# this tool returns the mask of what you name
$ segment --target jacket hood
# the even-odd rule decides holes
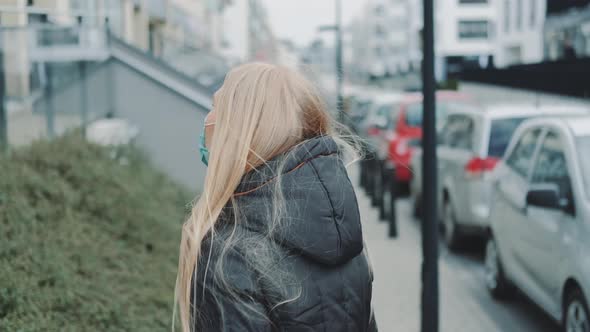
[[[235,197],[243,217],[240,221],[244,227],[256,232],[263,232],[270,235],[274,241],[288,249],[315,261],[327,265],[339,265],[347,262],[361,253],[363,248],[363,241],[359,211],[354,190],[338,152],[338,146],[330,136],[322,136],[304,141],[286,153],[276,157],[257,169],[246,174],[237,189]],[[270,220],[273,213],[273,197],[279,187],[285,200],[279,224],[269,232],[274,223]]]

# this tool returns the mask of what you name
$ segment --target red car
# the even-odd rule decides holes
[[[392,130],[387,136],[387,162],[391,163],[395,170],[396,179],[401,188],[407,189],[412,178],[412,171],[410,167],[410,163],[413,153],[416,148],[420,148],[420,144],[422,137],[422,118],[423,112],[422,93],[416,93],[410,94],[398,105],[397,109],[392,113],[394,125]],[[467,95],[453,91],[438,91],[436,95],[436,100],[437,106],[436,115],[437,119],[443,119],[447,109],[450,105],[460,103],[466,103],[471,100]]]

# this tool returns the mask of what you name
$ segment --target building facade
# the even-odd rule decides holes
[[[573,6],[567,7],[562,4],[557,3],[553,6],[550,9],[544,31],[544,53],[545,59],[550,61],[563,60],[570,60],[585,57],[590,57],[590,1],[587,1],[580,6]]]
[[[435,41],[437,77],[442,80],[449,74],[461,71],[465,68],[504,67],[514,64],[540,62],[543,58],[543,30],[546,16],[547,0],[436,0],[435,5]],[[353,62],[371,76],[397,75],[416,71],[420,66],[422,51],[423,9],[421,0],[370,0],[354,24],[355,36],[352,48],[356,48]]]
[[[257,61],[275,62],[277,60],[279,44],[276,39],[270,26],[266,9],[260,0],[234,0],[230,5],[226,7],[223,13],[222,24],[223,28],[222,39],[223,40],[222,53],[236,62]]]
[[[365,72],[370,77],[377,77],[392,76],[405,73],[413,69],[419,56],[419,43],[415,40],[418,34],[415,16],[416,7],[413,2],[405,0],[369,0],[363,9],[361,15],[345,29],[350,30],[350,42],[344,46],[353,47],[351,64],[359,71]]]
[[[168,59],[189,49],[198,50],[206,50],[215,55],[221,48],[221,30],[212,26],[213,22],[218,22],[210,16],[220,15],[230,2],[229,0],[0,0],[0,25],[2,36],[2,58],[6,83],[6,93],[9,98],[25,98],[31,94],[32,85],[31,78],[36,62],[42,61],[63,62],[72,62],[72,54],[61,59],[54,57],[46,60],[34,58],[30,45],[42,43],[57,46],[61,44],[69,46],[75,52],[91,46],[92,43],[105,43],[104,31],[108,28],[111,33],[131,45],[150,53],[154,56]],[[35,25],[39,29],[27,29]],[[71,47],[77,44],[77,50]]]

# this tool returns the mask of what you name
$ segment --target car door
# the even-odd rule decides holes
[[[522,233],[526,232],[527,221],[525,211],[528,182],[530,176],[534,154],[538,148],[538,144],[542,128],[531,128],[520,135],[516,144],[505,160],[505,164],[497,188],[497,195],[493,221],[495,234],[506,271],[513,280],[517,283],[527,278],[522,266],[524,260],[520,245]]]
[[[575,210],[572,184],[568,164],[566,157],[564,140],[557,131],[549,130],[542,141],[533,170],[531,182],[531,188],[542,185],[552,185],[558,188],[560,198],[564,204],[563,208],[543,208],[529,205],[526,209],[526,232],[521,232],[523,262],[529,275],[529,279],[533,282],[530,296],[550,312],[558,312],[560,288],[560,272],[565,261],[569,257],[562,257],[563,250],[559,250],[563,241],[572,242],[571,234],[566,232],[575,221]]]
[[[457,221],[461,223],[465,223],[469,221],[464,217],[469,208],[466,204],[459,204],[460,202],[469,201],[468,197],[468,188],[465,183],[465,166],[473,156],[473,146],[475,121],[471,116],[463,114],[457,114],[452,116],[452,122],[449,123],[450,127],[447,133],[443,165],[444,178],[443,187],[447,190],[456,213]]]
[[[444,184],[450,182],[449,178],[451,174],[447,174],[448,165],[452,158],[451,154],[452,152],[452,147],[450,146],[451,138],[456,136],[457,125],[456,124],[457,114],[452,114],[447,117],[444,124],[437,137],[438,177],[437,189],[439,206],[442,210],[443,197],[442,193]],[[443,215],[441,210],[438,215]]]

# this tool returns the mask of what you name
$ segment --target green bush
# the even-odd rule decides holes
[[[85,142],[79,135],[70,134],[49,142],[40,141],[25,149],[13,151],[9,156],[0,157],[0,331],[161,331],[170,329],[173,303],[173,296],[181,225],[187,212],[188,194],[153,168],[137,149],[118,151],[116,159],[112,150]]]

